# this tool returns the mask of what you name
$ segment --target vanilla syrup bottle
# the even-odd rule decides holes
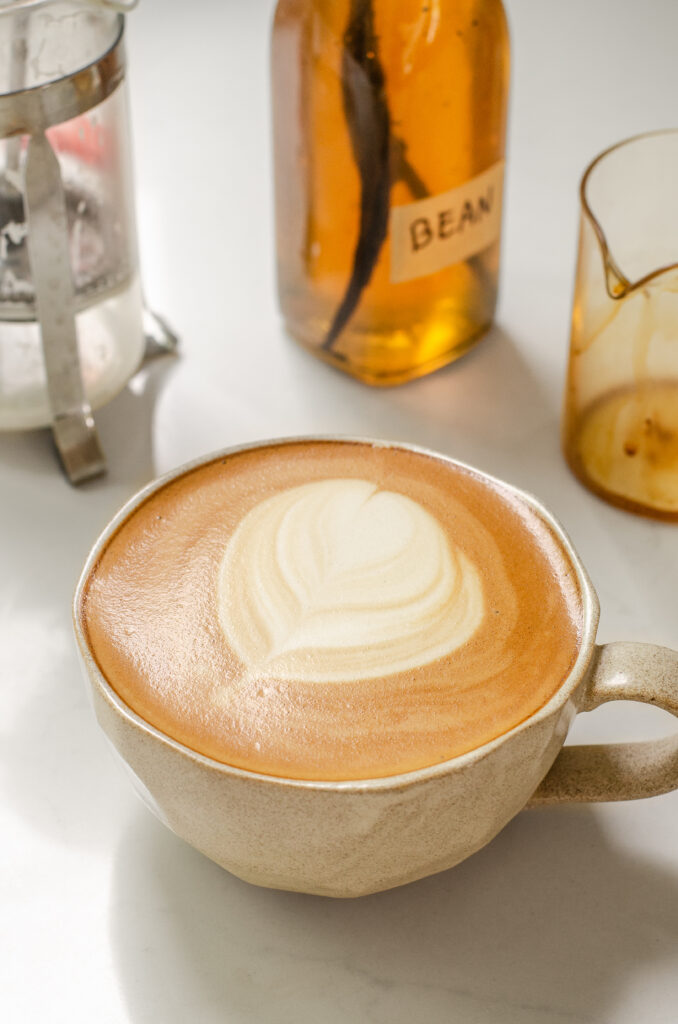
[[[436,369],[463,354],[488,330],[494,316],[498,284],[509,58],[508,30],[502,0],[279,0],[273,30],[272,65],[279,299],[286,327],[294,338],[322,358],[371,385],[397,384]]]

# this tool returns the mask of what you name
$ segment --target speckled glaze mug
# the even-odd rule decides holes
[[[577,660],[561,687],[547,704],[518,726],[484,746],[440,764],[395,776],[346,782],[302,781],[242,770],[197,754],[139,717],[116,694],[97,665],[81,622],[80,608],[87,581],[114,533],[154,492],[191,469],[245,448],[215,454],[179,469],[144,489],[122,509],[97,541],[87,561],[75,595],[74,618],[77,643],[91,689],[97,720],[132,776],[133,784],[151,810],[175,833],[236,876],[260,886],[337,897],[352,897],[389,889],[450,868],[485,845],[524,807],[561,803],[638,799],[678,789],[678,737],[643,743],[562,748],[574,716],[614,700],[632,700],[653,704],[678,716],[678,653],[665,649],[631,642],[596,646],[599,605],[588,575],[559,523],[532,497],[474,470],[489,486],[501,486],[543,519],[563,545],[573,564],[583,604],[583,637]],[[422,450],[400,444],[395,447],[417,452]]]

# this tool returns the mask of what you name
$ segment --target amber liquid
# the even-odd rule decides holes
[[[360,229],[363,187],[347,117],[345,86],[347,25],[358,9],[372,7],[375,43],[374,56],[382,71],[391,132],[390,207],[404,205],[457,188],[503,160],[510,52],[502,0],[314,0],[279,0],[273,35],[273,75],[278,271],[280,304],[288,332],[311,351],[369,384],[395,384],[436,369],[463,354],[491,325],[496,303],[499,266],[499,241],[469,259],[425,276],[395,284],[391,280],[391,237],[385,238],[352,315],[334,343],[327,347],[327,337],[351,276]],[[402,173],[403,158],[413,173]]]
[[[567,454],[574,471],[587,485],[606,499],[631,510],[659,518],[678,520],[678,381],[645,384],[616,392],[593,404],[581,418],[577,432],[567,445]]]

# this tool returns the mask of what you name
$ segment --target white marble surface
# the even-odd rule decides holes
[[[578,177],[588,159],[604,146],[636,131],[669,125],[676,120],[678,11],[675,0],[568,0],[508,0],[515,54],[503,291],[498,326],[480,348],[456,366],[398,391],[373,392],[331,371],[284,340],[278,324],[273,287],[266,63],[271,0],[201,0],[200,4],[145,0],[129,22],[141,242],[148,295],[183,334],[183,357],[174,367],[150,371],[98,416],[112,471],[106,480],[75,493],[59,476],[47,434],[0,437],[0,645],[2,804],[0,811],[0,1017],[9,1023],[254,1024],[412,1024],[555,1024],[559,1022],[674,1024],[678,1014],[678,794],[640,803],[524,813],[489,847],[453,871],[391,893],[347,904],[257,890],[227,875],[169,833],[137,801],[97,731],[78,670],[69,623],[69,602],[79,567],[99,530],[125,498],[151,477],[207,450],[263,437],[311,432],[355,433],[415,441],[469,461],[535,492],[561,517],[588,565],[603,605],[600,639],[628,638],[678,645],[678,529],[632,518],[597,501],[572,480],[559,455],[558,426],[576,243]],[[573,735],[604,740],[662,735],[672,728],[668,717],[638,705],[617,705],[578,720]]]

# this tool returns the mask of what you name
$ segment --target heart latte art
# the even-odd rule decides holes
[[[477,571],[467,557],[455,547],[434,517],[418,504],[402,494],[379,490],[375,483],[357,478],[314,482],[284,491],[256,506],[245,517],[229,541],[221,566],[219,582],[219,618],[228,642],[251,673],[265,673],[274,678],[310,682],[338,682],[380,677],[418,667],[449,654],[468,641],[480,624],[483,616],[482,585]]]
[[[442,459],[393,446],[329,442],[285,442],[236,453],[185,472],[139,504],[107,543],[84,588],[79,615],[100,669],[116,693],[142,718],[191,749],[237,768],[288,778],[333,781],[394,775],[441,762],[486,744],[523,721],[551,699],[570,672],[579,651],[583,612],[577,575],[559,539],[535,510],[510,490]]]

